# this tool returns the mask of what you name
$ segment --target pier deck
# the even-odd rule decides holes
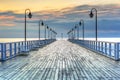
[[[4,62],[0,62],[0,80],[120,80],[120,63],[119,61],[115,61],[111,59],[93,52],[77,45],[67,41],[63,40],[59,40],[59,41],[54,42],[51,44],[39,49],[39,50],[29,52],[29,55],[27,56],[18,56],[12,59],[8,60]]]

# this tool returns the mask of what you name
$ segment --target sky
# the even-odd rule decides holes
[[[79,24],[79,22],[82,18],[84,20],[85,26],[85,36],[86,38],[91,37],[95,37],[95,17],[91,18],[89,16],[90,11],[92,8],[96,8],[98,12],[98,37],[120,37],[120,1],[118,0],[0,0],[0,38],[23,38],[24,36],[24,23],[25,9],[30,9],[33,15],[31,19],[27,18],[27,37],[32,38],[37,38],[38,36],[38,24],[39,20],[43,20],[45,24],[52,28],[53,29],[55,29],[58,34],[57,37],[60,37],[62,32],[64,35],[64,37],[67,37],[66,33],[77,24]],[[45,28],[41,27],[41,35],[43,38],[44,34],[44,29]],[[80,26],[80,37],[82,37],[82,26]]]

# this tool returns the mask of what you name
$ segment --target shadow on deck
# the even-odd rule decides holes
[[[60,41],[53,42],[52,44],[48,45],[45,47],[41,48],[37,51],[33,51],[27,56],[19,56],[14,58],[10,60],[8,60],[2,63],[1,61],[0,66],[0,80],[120,80],[120,63],[119,61],[115,61],[104,56],[98,54],[72,43],[68,41],[62,40],[58,40]]]

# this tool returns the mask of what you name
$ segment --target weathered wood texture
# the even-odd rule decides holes
[[[64,41],[60,40],[62,41],[57,41],[45,47],[38,50],[39,51],[34,51],[30,52],[30,55],[26,56],[19,56],[7,61],[3,62],[0,63],[0,80],[120,80],[120,62],[115,62],[115,61],[103,56],[96,53],[90,51],[75,44],[73,44],[67,41]]]

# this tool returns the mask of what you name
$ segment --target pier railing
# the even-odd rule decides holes
[[[34,49],[39,48],[46,45],[51,43],[55,41],[55,39],[47,39],[45,40],[38,40],[26,41],[26,44],[24,41],[18,42],[14,42],[4,43],[0,43],[0,60],[2,61],[6,61],[4,60],[10,59],[18,55],[23,52],[28,52]]]
[[[103,55],[104,55],[115,60],[119,60],[120,58],[120,43],[116,42],[109,42],[99,41],[85,40],[81,40],[73,39],[69,39],[69,41],[77,44],[91,50]]]

